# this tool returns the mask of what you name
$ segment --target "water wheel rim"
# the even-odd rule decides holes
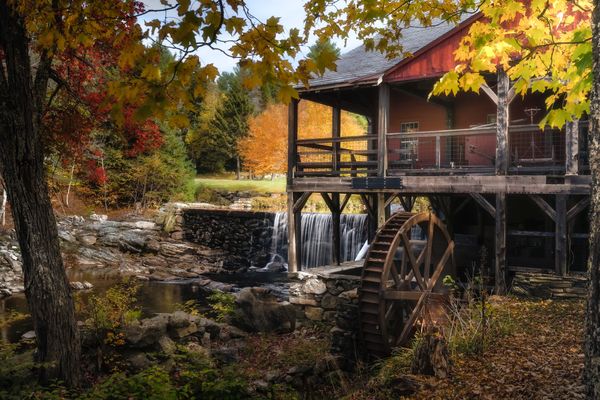
[[[383,353],[389,353],[393,347],[404,344],[410,335],[421,309],[431,296],[436,296],[436,286],[442,272],[447,269],[448,262],[452,271],[454,267],[453,257],[454,243],[441,220],[433,213],[414,214],[401,212],[390,217],[377,233],[368,252],[363,271],[359,301],[362,317],[362,298],[366,272],[375,270],[373,260],[381,263],[380,259],[374,258],[372,250],[380,253],[384,250],[374,250],[376,246],[387,245],[387,252],[382,267],[379,281],[378,330],[381,336],[381,343],[384,349]],[[414,257],[413,250],[409,235],[414,226],[420,226],[426,222],[427,242],[418,257]],[[396,307],[395,303],[401,303],[400,309],[403,314],[408,309],[407,304],[410,300],[414,305],[411,312],[407,312],[402,318],[402,330],[398,332],[397,321],[391,317],[397,318],[396,312],[391,312]],[[396,252],[401,246],[403,250],[400,274],[396,271],[395,262]],[[389,236],[390,225],[402,223],[390,241]],[[434,248],[437,242],[435,267],[431,270]],[[382,234],[387,233],[388,240],[381,241]],[[439,246],[446,244],[440,257]],[[413,280],[417,283],[417,288],[411,288]],[[389,281],[392,285],[393,290],[389,290]],[[409,269],[405,265],[408,257]],[[366,325],[361,322],[361,326],[364,330]],[[419,268],[424,265],[423,274]],[[372,332],[369,339],[373,340]]]

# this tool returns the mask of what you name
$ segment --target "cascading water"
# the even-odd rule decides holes
[[[302,264],[302,268],[307,268],[332,264],[332,219],[331,214],[311,213],[303,213],[301,222]],[[342,214],[340,220],[341,261],[353,261],[367,238],[367,216],[363,214]],[[287,213],[280,212],[275,215],[271,248],[272,260],[271,264],[276,263],[287,262]]]

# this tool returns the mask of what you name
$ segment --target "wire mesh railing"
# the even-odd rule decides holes
[[[444,174],[493,174],[496,167],[496,127],[491,125],[476,128],[404,133],[387,133],[387,151],[388,171],[409,174],[425,174],[429,173]],[[377,176],[382,158],[378,152],[378,136],[373,134],[334,138],[314,138],[297,140],[296,156],[294,172],[294,177],[354,177]],[[514,125],[509,128],[507,150],[508,174],[561,174],[565,172],[566,154],[566,138],[564,129],[542,129],[537,125]],[[587,123],[580,123],[577,141],[577,161],[580,173],[587,174]]]

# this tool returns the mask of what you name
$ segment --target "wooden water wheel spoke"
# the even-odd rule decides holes
[[[396,288],[400,288],[402,285],[402,280],[400,276],[396,270],[395,266],[392,266],[391,270],[390,271],[395,284]]]
[[[425,281],[429,280],[431,261],[433,243],[434,229],[435,226],[431,217],[428,224],[427,243],[425,249],[426,253],[425,254],[425,258],[424,277]]]
[[[370,246],[363,270],[361,287],[359,293],[359,306],[362,331],[367,351],[376,356],[386,356],[394,346],[405,344],[413,332],[428,300],[439,301],[445,296],[442,286],[437,284],[443,273],[450,273],[453,266],[453,255],[454,245],[441,221],[433,214],[426,213],[418,214],[400,212],[393,215],[379,230]],[[416,248],[410,239],[411,230],[418,225],[426,235],[427,240],[417,256],[415,254]],[[401,259],[395,258],[399,249],[403,249]]]
[[[444,267],[453,253],[454,247],[454,242],[450,242],[441,258],[436,267],[433,275],[428,285],[428,290],[431,290],[436,284],[444,269]]]
[[[412,249],[412,245],[405,232],[402,232],[401,235],[404,246],[404,251],[408,256],[411,267],[418,285],[419,285],[423,291],[425,289],[425,285],[423,281],[423,278],[419,269],[420,267],[420,263],[418,263],[414,256],[413,250]]]

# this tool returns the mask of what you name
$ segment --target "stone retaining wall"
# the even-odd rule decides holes
[[[516,273],[512,282],[511,292],[518,295],[548,299],[551,298],[585,298],[587,294],[587,279],[584,275],[578,276],[568,276],[564,277],[548,274],[524,273]]]
[[[273,225],[275,217],[274,213],[231,210],[188,208],[177,211],[176,222],[181,228],[175,227],[174,233],[179,234],[181,238],[213,249],[225,251],[227,255],[223,263],[223,268],[230,271],[244,270],[252,266],[263,267],[270,261],[270,249]]]
[[[358,288],[360,284],[360,276],[348,274],[348,270],[358,267],[358,263],[348,263],[341,267],[320,267],[301,272],[290,274],[289,302],[295,305],[298,311],[298,319],[306,323],[319,323],[331,325],[330,331],[332,343],[331,352],[337,355],[341,355],[346,362],[346,366],[350,368],[354,362],[360,357],[359,351],[361,347],[359,340],[358,307]]]

